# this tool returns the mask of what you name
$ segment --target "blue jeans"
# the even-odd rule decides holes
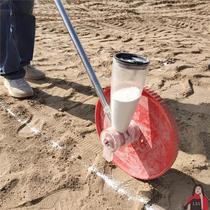
[[[32,59],[33,55],[35,35],[35,18],[32,14],[33,12],[34,0],[0,0],[0,75],[1,75],[8,79],[16,79],[23,78],[25,74],[23,67],[29,64]]]

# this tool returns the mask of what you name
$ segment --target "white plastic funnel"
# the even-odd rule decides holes
[[[118,131],[122,133],[126,131],[130,123],[143,90],[145,82],[147,71],[147,67],[150,61],[144,57],[133,54],[127,53],[119,53],[114,56],[113,61],[112,75],[111,88],[111,111],[112,127]]]

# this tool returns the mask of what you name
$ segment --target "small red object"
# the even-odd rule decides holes
[[[149,180],[157,178],[164,174],[168,170],[170,169],[174,162],[177,156],[178,152],[178,138],[176,126],[175,122],[172,117],[162,99],[156,94],[152,91],[148,89],[144,89],[135,113],[134,114],[133,119],[140,127],[143,134],[142,138],[130,144],[123,146],[114,153],[113,161],[112,162],[119,167],[128,174],[136,178],[144,180]],[[96,105],[95,115],[97,132],[99,136],[104,129],[110,127],[110,123],[104,115],[103,108],[99,100]],[[110,102],[110,88],[104,88],[104,94],[109,104]]]

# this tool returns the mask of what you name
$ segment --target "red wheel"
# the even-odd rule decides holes
[[[149,180],[157,178],[162,175],[171,168],[177,156],[178,152],[178,138],[177,131],[175,123],[162,99],[156,94],[148,89],[144,89],[135,113],[134,112],[133,120],[140,125],[141,130],[144,135],[141,139],[131,144],[126,145],[122,147],[114,153],[113,163],[119,167],[128,174],[136,178],[144,180]],[[109,123],[107,121],[104,116],[103,108],[99,100],[96,105],[95,115],[96,123],[96,127],[98,135],[100,136],[101,131],[109,127]],[[109,103],[110,101],[110,88],[105,88],[104,93]]]

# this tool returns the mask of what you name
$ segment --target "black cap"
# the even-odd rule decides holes
[[[149,64],[149,60],[146,58],[142,56],[137,55],[135,54],[127,53],[123,52],[125,53],[117,53],[114,57],[121,65],[125,65],[138,67],[143,67],[148,65]]]

